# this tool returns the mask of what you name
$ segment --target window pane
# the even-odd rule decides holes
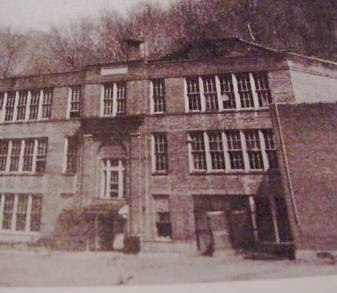
[[[273,133],[271,129],[267,129],[262,131],[264,136],[266,153],[268,158],[269,166],[270,169],[275,169],[279,168],[277,155],[275,142]]]
[[[241,141],[240,131],[232,130],[234,131],[226,131],[227,142],[228,146],[228,152],[230,160],[231,169],[244,169],[244,164],[242,148]]]
[[[236,107],[236,105],[234,91],[231,74],[225,74],[227,75],[223,75],[219,76],[221,93],[221,97],[224,109],[235,109]]]
[[[42,118],[51,118],[52,103],[53,97],[53,89],[51,88],[47,88],[43,89],[43,95],[42,112]]]
[[[41,222],[42,201],[42,196],[37,195],[33,195],[32,198],[31,220],[30,226],[30,230],[33,231],[38,231],[40,230]]]
[[[212,169],[217,170],[221,169],[222,170],[226,169],[225,168],[225,164],[223,148],[222,137],[221,132],[212,132],[208,133],[210,151],[212,167]]]
[[[72,118],[76,118],[80,117],[80,105],[81,91],[81,87],[79,86],[73,86],[75,87],[71,87],[71,93],[70,110],[69,117]]]
[[[190,78],[186,79],[187,87],[187,93],[189,105],[189,110],[192,111],[200,111],[201,109],[201,100],[200,95],[199,82],[198,77],[194,77],[196,78]]]
[[[18,197],[18,201],[16,217],[16,230],[19,231],[24,231],[26,226],[26,221],[28,202],[28,195],[24,194],[19,194]]]
[[[14,113],[15,99],[15,92],[8,92],[7,95],[6,111],[5,116],[5,121],[12,121],[14,117]]]
[[[36,164],[36,171],[39,172],[44,172],[46,168],[47,152],[47,138],[39,138],[38,141],[38,146]]]
[[[117,103],[117,114],[124,114],[126,110],[126,83],[124,82],[117,82],[117,95],[116,99]]]
[[[18,121],[23,120],[25,120],[25,116],[27,103],[28,93],[27,91],[20,91],[19,94],[19,98],[17,108],[17,119]]]
[[[5,171],[6,169],[7,158],[8,150],[9,141],[5,140],[0,140],[0,171]]]
[[[243,73],[241,74],[237,74],[236,76],[238,84],[238,90],[240,98],[241,106],[241,108],[253,108],[254,106],[254,104],[249,75],[248,73]]]
[[[24,158],[23,165],[23,171],[32,171],[33,163],[34,144],[34,140],[32,139],[29,139],[25,140]]]
[[[218,104],[218,98],[217,94],[216,85],[215,76],[207,76],[202,78],[203,80],[204,93],[206,105],[206,111],[216,111],[219,109]]]
[[[205,148],[203,132],[195,132],[197,133],[192,133],[190,134],[191,142],[191,149],[193,161],[193,169],[198,170],[205,170],[207,169],[205,152]]]
[[[260,144],[260,142],[258,130],[248,130],[250,131],[245,131],[245,135],[247,150],[248,155],[249,159],[250,169],[263,169],[264,167],[262,154]]]
[[[112,115],[113,113],[113,83],[109,84],[105,84],[104,87],[104,101],[103,99],[104,107],[104,115]]]
[[[67,137],[68,141],[67,158],[66,172],[76,172],[77,166],[78,145],[78,142],[76,137]]]
[[[21,140],[12,140],[12,150],[10,158],[11,159],[10,164],[10,171],[19,171],[19,166],[21,147]]]
[[[14,207],[14,194],[5,194],[4,210],[3,215],[3,221],[2,225],[3,229],[7,230],[11,230],[12,222]]]
[[[156,79],[152,81],[153,89],[153,103],[154,109],[152,110],[156,113],[157,112],[164,112],[166,111],[165,92],[165,80],[163,79]]]
[[[32,92],[31,90],[31,94],[30,111],[29,118],[30,120],[34,120],[38,119],[39,106],[40,98],[40,90],[33,90]]]
[[[154,147],[155,167],[155,171],[167,171],[168,169],[168,155],[167,138],[166,134],[155,134],[154,137]]]
[[[254,73],[253,75],[255,82],[256,91],[258,98],[260,108],[261,107],[269,105],[272,101],[271,92],[270,92],[268,80],[266,72],[261,72],[257,73]]]

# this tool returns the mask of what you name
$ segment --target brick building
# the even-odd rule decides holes
[[[142,251],[191,251],[205,253],[215,249],[244,249],[291,248],[302,242],[298,237],[293,201],[293,191],[289,192],[289,166],[283,162],[296,156],[296,148],[286,160],[277,109],[269,104],[291,104],[335,101],[337,68],[335,63],[269,49],[237,39],[213,40],[187,48],[155,61],[144,57],[141,43],[134,41],[129,43],[130,54],[127,61],[92,65],[78,71],[5,79],[0,82],[0,241],[11,242],[33,241],[53,236],[62,211],[77,208],[87,225],[86,229],[94,232],[84,239],[89,248],[102,250],[121,249],[124,236],[139,236]],[[286,116],[285,125],[293,123],[293,117]],[[284,131],[285,136],[293,133]]]

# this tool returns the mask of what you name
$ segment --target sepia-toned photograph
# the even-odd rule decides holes
[[[18,288],[111,287],[226,283],[297,279],[309,280],[320,277],[337,277],[337,0],[96,0],[0,0],[0,289]]]

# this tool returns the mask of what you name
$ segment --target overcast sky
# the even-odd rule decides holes
[[[10,26],[16,29],[24,30],[31,29],[35,29],[44,30],[48,28],[50,24],[58,24],[68,20],[80,17],[94,15],[104,9],[113,8],[122,12],[124,12],[132,6],[144,0],[0,0],[0,26]],[[163,3],[171,2],[174,0],[149,0],[147,1]]]

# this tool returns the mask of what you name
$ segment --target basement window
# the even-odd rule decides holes
[[[169,200],[168,196],[164,196],[156,195],[155,197],[154,195],[155,210],[155,214],[156,220],[155,218],[156,226],[156,235],[158,240],[168,240],[172,238],[172,230],[171,217],[169,209]]]

